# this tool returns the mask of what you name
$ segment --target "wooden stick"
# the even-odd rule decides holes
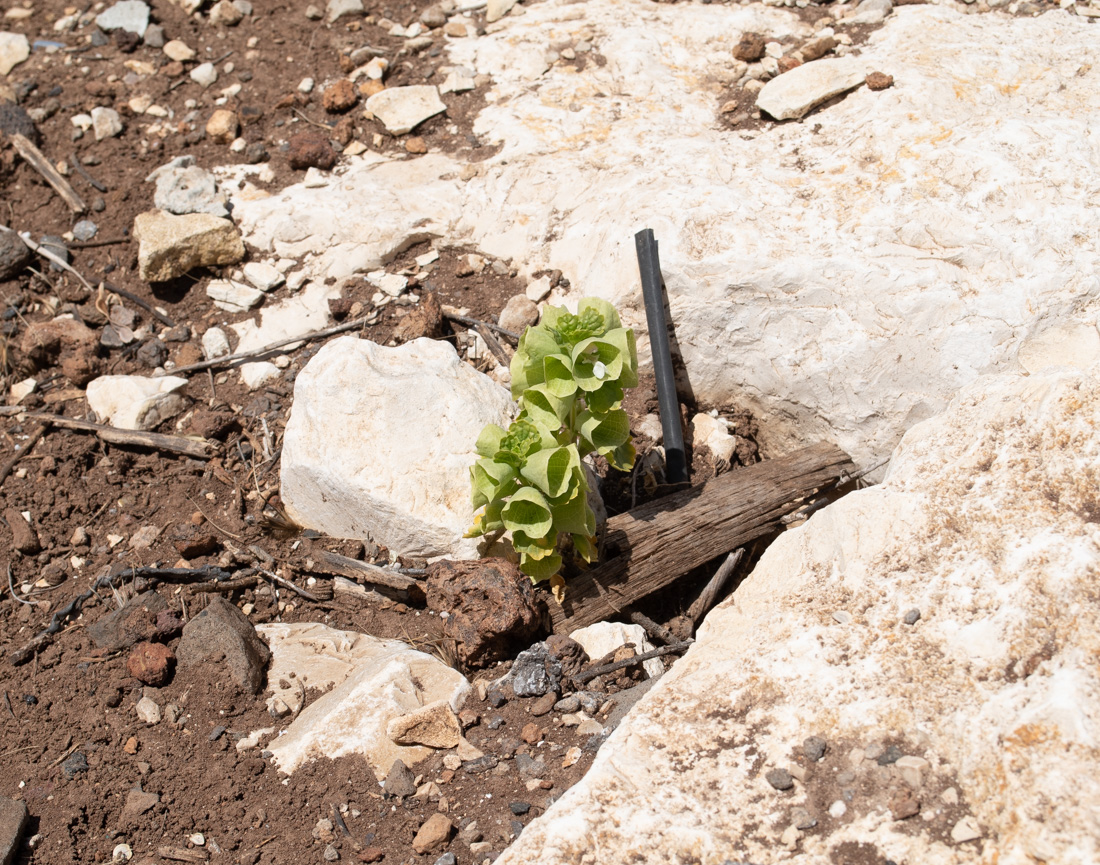
[[[82,177],[95,189],[99,192],[103,193],[107,193],[107,187],[100,182],[95,180],[84,168],[75,152],[71,157],[72,165]]]
[[[669,630],[642,613],[636,611],[631,614],[631,622],[642,626],[648,635],[661,642],[670,645],[680,642]]]
[[[510,365],[511,359],[507,354],[498,340],[493,336],[486,323],[482,322],[478,322],[475,326],[476,331],[484,341],[489,349],[494,355],[500,363],[506,367]]]
[[[94,432],[100,439],[114,444],[143,447],[176,453],[198,459],[210,459],[205,442],[184,437],[157,433],[121,429],[109,426],[46,413],[28,412],[26,417],[62,428],[86,432]]]
[[[520,335],[499,326],[490,322],[486,322],[459,314],[453,307],[443,306],[442,309],[443,316],[449,320],[454,321],[465,326],[476,329],[479,324],[484,326],[495,332],[507,337],[512,340],[518,342]]]
[[[16,133],[9,136],[12,143],[24,160],[42,176],[75,213],[83,213],[86,209],[86,205],[65,179],[39,149],[23,135]]]
[[[311,565],[307,562],[306,570],[332,573],[352,579],[360,583],[366,582],[399,590],[423,590],[421,585],[416,579],[371,564],[346,557],[329,551],[321,550],[317,555],[317,560]]]
[[[238,361],[254,359],[284,346],[298,342],[306,342],[349,331],[368,323],[373,314],[340,325],[307,333],[275,342],[255,350],[232,354],[165,371],[163,375],[178,375],[183,373],[229,365]]]
[[[601,675],[636,665],[650,659],[673,653],[685,651],[692,645],[694,641],[684,641],[660,647],[624,660],[603,665],[572,677],[573,682],[577,684],[584,684]]]
[[[37,442],[44,434],[50,426],[50,422],[45,422],[40,425],[30,436],[18,453],[16,454],[0,468],[0,485],[2,485],[15,466],[21,458],[31,451]]]
[[[613,556],[593,569],[569,581],[564,606],[548,600],[556,633],[567,634],[580,627],[617,616],[630,605],[664,587],[700,564],[781,528],[778,521],[821,487],[833,484],[842,473],[854,469],[849,457],[833,444],[821,443],[784,457],[720,475],[701,486],[678,492],[607,520],[604,546]]]
[[[158,311],[156,308],[140,297],[105,280],[101,283],[109,291],[127,299],[135,303],[168,327],[175,327],[176,323],[172,319]]]
[[[743,547],[729,554],[689,608],[686,615],[697,625],[703,617],[715,603],[718,597],[722,592],[744,555],[745,551]]]

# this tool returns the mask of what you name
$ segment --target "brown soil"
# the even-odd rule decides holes
[[[136,591],[132,581],[95,593],[27,663],[16,667],[9,657],[46,629],[52,618],[106,574],[144,566],[237,568],[258,558],[257,547],[305,588],[304,562],[317,546],[377,562],[389,561],[385,549],[301,535],[281,522],[277,498],[280,442],[291,402],[294,377],[321,344],[300,347],[280,380],[254,393],[244,389],[235,373],[195,374],[186,391],[197,409],[180,428],[168,421],[158,431],[216,438],[215,457],[205,460],[107,444],[85,432],[51,429],[24,456],[19,452],[39,423],[15,411],[0,415],[0,463],[21,456],[0,486],[0,513],[29,512],[41,551],[18,552],[6,521],[0,531],[0,796],[25,800],[32,820],[17,863],[110,862],[117,844],[129,844],[136,862],[205,861],[281,863],[320,862],[329,843],[344,861],[371,861],[373,847],[389,862],[431,863],[447,848],[464,864],[473,860],[467,843],[455,837],[446,848],[416,856],[410,842],[429,814],[444,811],[459,830],[476,820],[491,857],[585,772],[599,743],[581,737],[555,712],[533,719],[529,698],[494,708],[474,697],[467,705],[479,718],[466,737],[504,767],[484,774],[449,773],[438,754],[413,770],[439,787],[424,798],[386,799],[368,766],[358,757],[311,764],[286,781],[257,751],[236,751],[240,735],[273,723],[260,699],[234,692],[214,676],[180,670],[160,689],[145,688],[128,673],[128,653],[98,650],[85,630]],[[349,52],[370,44],[391,59],[388,86],[432,81],[444,59],[434,47],[410,55],[379,21],[412,24],[427,4],[367,0],[368,18],[331,25],[304,18],[302,4],[255,4],[255,13],[234,27],[218,27],[167,2],[154,3],[153,21],[198,52],[182,70],[156,48],[141,46],[126,54],[112,38],[92,45],[93,24],[59,34],[52,22],[74,10],[58,0],[38,0],[27,19],[6,18],[2,28],[62,46],[40,46],[0,84],[0,101],[14,101],[36,118],[39,146],[50,160],[67,163],[68,180],[91,206],[98,233],[90,244],[71,244],[74,267],[94,283],[104,279],[160,308],[167,318],[190,327],[189,339],[164,344],[167,359],[180,366],[201,359],[199,337],[207,327],[250,317],[213,311],[202,288],[218,272],[199,272],[153,287],[138,278],[131,229],[135,215],[153,207],[148,172],[184,153],[206,168],[246,160],[202,133],[223,87],[241,85],[227,105],[247,120],[240,134],[269,152],[274,191],[302,177],[289,167],[284,141],[294,132],[351,118],[352,136],[375,150],[405,152],[408,136],[395,139],[358,107],[341,116],[324,112],[323,87],[347,73]],[[0,392],[31,374],[39,387],[20,407],[84,419],[83,388],[55,363],[35,365],[18,348],[29,326],[69,311],[100,335],[106,323],[104,302],[71,277],[36,260],[34,269],[1,283]],[[430,650],[439,645],[439,620],[421,608],[396,601],[311,600],[262,584],[227,595],[238,606],[251,605],[251,621],[309,621],[409,641]],[[77,218],[0,134],[1,221],[36,238],[68,232]],[[465,250],[444,250],[429,279],[411,292],[435,291],[440,302],[491,323],[521,285],[506,267],[461,276]],[[470,133],[484,88],[448,97],[448,114],[429,120],[414,132],[430,150],[444,150],[476,162],[494,152]],[[148,374],[159,358],[148,352],[149,336],[123,348],[85,347],[100,372]],[[91,132],[74,141],[71,115],[109,106],[123,114],[124,134],[97,142]],[[661,491],[624,476],[606,478],[613,514]],[[413,307],[389,304],[360,335],[386,345]],[[139,723],[133,707],[145,693],[182,709],[181,722]],[[200,612],[208,597],[185,586],[161,585],[157,591],[187,619]],[[146,131],[156,118],[134,115],[128,100],[143,94],[174,113],[160,135]],[[543,785],[532,791],[515,766],[524,753],[544,758]],[[635,422],[656,407],[652,381],[644,382],[626,403]],[[186,74],[201,60],[217,60],[219,81],[205,92]],[[357,302],[369,313],[374,290],[363,281],[344,286],[344,314]],[[141,815],[122,814],[129,792],[156,793],[160,800]],[[135,316],[133,330],[157,333],[164,327],[131,301],[122,302]],[[715,474],[713,460],[693,454],[696,482]],[[130,540],[145,526],[157,532],[149,545],[134,549]],[[351,834],[324,828],[336,808]],[[534,719],[540,742],[523,743],[520,732]],[[609,695],[634,683],[626,675],[605,684]],[[466,329],[445,323],[440,338],[458,340]],[[397,258],[399,268],[427,249],[415,245]],[[84,757],[88,769],[73,774],[68,759]],[[563,767],[566,751],[580,746],[580,760]],[[308,76],[318,85],[307,97],[297,87]],[[654,444],[639,436],[641,454]]]

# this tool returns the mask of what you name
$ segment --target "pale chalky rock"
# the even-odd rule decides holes
[[[516,4],[518,0],[488,0],[486,11],[486,22],[491,23],[496,21],[507,15]]]
[[[758,108],[776,120],[785,120],[799,118],[824,101],[859,86],[863,81],[866,73],[862,62],[855,58],[835,58],[805,63],[768,81],[758,95],[756,104]]]
[[[27,60],[30,55],[30,45],[26,36],[20,33],[0,32],[0,75],[6,76],[15,66]]]
[[[573,632],[568,636],[581,645],[591,659],[598,660],[630,642],[638,655],[654,648],[647,638],[644,630],[641,625],[616,622],[599,622]],[[642,666],[650,677],[660,676],[664,671],[664,664],[658,657],[643,662]]]
[[[708,414],[698,413],[692,418],[693,434],[693,446],[697,448],[701,445],[706,445],[711,451],[715,459],[729,463],[736,449],[736,438],[730,434],[728,426],[720,419],[712,417]]]
[[[208,62],[199,65],[190,71],[190,78],[205,89],[216,83],[218,76],[216,68],[212,63]]]
[[[87,386],[86,395],[89,406],[104,423],[124,429],[135,430],[149,430],[184,410],[190,401],[178,391],[187,384],[187,379],[173,376],[164,376],[152,378],[132,375],[106,375],[93,380]]]
[[[277,716],[298,712],[303,705],[306,688],[327,692],[299,713],[283,735],[268,743],[277,767],[290,774],[306,761],[317,758],[361,754],[382,781],[397,758],[411,766],[433,753],[427,746],[398,745],[386,734],[389,721],[441,701],[452,711],[458,711],[471,688],[465,677],[437,659],[396,640],[385,640],[350,631],[340,631],[315,623],[259,625],[256,629],[271,648],[272,658],[268,674],[269,710]]]
[[[192,60],[196,55],[196,51],[181,40],[171,40],[163,46],[163,51],[172,61],[184,62]]]
[[[406,745],[421,745],[436,749],[447,749],[456,747],[462,738],[462,728],[448,700],[440,700],[417,709],[410,713],[393,718],[388,722],[386,730],[388,737],[397,744]]]
[[[539,320],[539,310],[537,304],[524,295],[515,295],[507,301],[499,316],[499,326],[512,332],[522,335],[528,326],[534,326]]]
[[[1036,373],[1049,366],[1069,366],[1085,370],[1100,361],[1100,332],[1094,323],[1067,323],[1058,325],[1031,337],[1021,345],[1018,357],[1021,367],[1029,373]]]
[[[893,6],[892,0],[862,0],[853,12],[844,18],[844,22],[849,25],[855,24],[866,25],[873,25],[881,23],[892,10]]]
[[[216,178],[212,173],[196,165],[193,156],[186,155],[177,158],[151,172],[146,178],[146,182],[155,182],[154,205],[160,210],[179,215],[194,213],[205,213],[220,217],[228,217],[227,197],[224,191],[218,189]]]
[[[438,89],[433,85],[413,85],[388,88],[370,97],[365,105],[384,125],[390,133],[397,135],[409,132],[425,120],[446,110],[446,106],[439,97]]]
[[[476,557],[476,540],[461,537],[473,523],[468,470],[475,460],[474,443],[486,423],[508,424],[513,405],[506,390],[461,361],[450,344],[422,338],[393,349],[348,336],[328,342],[307,364],[295,379],[293,410],[284,437],[281,471],[283,503],[289,515],[302,525],[335,537],[372,539],[401,555]]]
[[[333,23],[338,20],[345,17],[362,17],[366,14],[361,0],[328,0],[326,11],[326,19],[329,23]]]
[[[242,270],[245,277],[251,284],[262,291],[267,292],[283,284],[285,280],[283,274],[271,264],[260,262],[249,262],[243,266]]]
[[[229,341],[225,331],[217,327],[211,327],[204,332],[201,340],[204,356],[207,360],[224,356],[229,354],[231,350]]]
[[[836,863],[857,847],[878,859],[939,865],[1054,863],[1073,865],[1100,861],[1100,667],[1100,634],[1094,623],[1097,570],[1100,566],[1100,365],[1084,372],[1059,367],[1036,376],[986,376],[963,390],[943,414],[917,425],[904,436],[883,484],[849,494],[778,538],[733,596],[708,615],[692,648],[633,710],[601,749],[589,773],[506,851],[498,863],[579,863],[597,838],[605,861],[659,863],[677,860]],[[890,777],[920,766],[919,816],[896,822],[876,796],[842,801],[836,772],[851,771],[855,787],[884,768],[866,754],[882,753],[887,735],[904,757]],[[804,771],[789,793],[780,794],[764,772],[793,765],[810,733],[827,742],[823,763]],[[790,832],[796,807],[814,809],[815,833]],[[793,850],[776,845],[785,834]]]
[[[230,280],[211,280],[206,289],[207,295],[212,299],[214,306],[228,312],[242,312],[254,308],[263,302],[266,296],[264,292],[245,284]]]
[[[143,37],[149,24],[150,7],[140,0],[122,0],[96,16],[96,25],[103,31],[125,30]]]
[[[239,232],[232,221],[207,214],[174,215],[158,211],[150,211],[138,215],[134,222],[134,236],[139,242],[138,260],[140,277],[149,282],[163,281],[180,276],[197,267],[234,264],[244,257],[245,249]]]
[[[878,93],[861,86],[803,122],[732,134],[715,123],[718,95],[697,83],[736,72],[728,58],[737,33],[756,32],[782,42],[806,42],[814,31],[788,11],[755,4],[650,4],[643,19],[624,15],[618,0],[587,0],[582,6],[551,0],[527,6],[496,32],[446,43],[447,61],[491,76],[495,95],[473,123],[480,140],[502,142],[501,152],[471,168],[437,152],[409,161],[365,153],[325,190],[291,186],[261,202],[231,189],[235,217],[260,252],[299,258],[311,281],[376,270],[409,243],[435,237],[515,264],[524,282],[557,269],[574,286],[551,302],[596,293],[616,304],[625,323],[638,330],[640,363],[650,362],[633,235],[644,222],[655,230],[685,375],[700,404],[746,407],[758,421],[763,455],[787,453],[808,441],[831,439],[865,467],[887,457],[908,427],[939,412],[960,389],[983,373],[1017,370],[1020,344],[1056,325],[1096,319],[1100,277],[1100,240],[1084,230],[1096,217],[1084,190],[1100,175],[1100,151],[1079,144],[1094,135],[1092,118],[1100,108],[1100,67],[1072,60],[1095,53],[1095,24],[1061,11],[1034,17],[966,15],[939,5],[900,5],[860,49],[864,70],[886,69],[899,84]],[[552,67],[533,91],[523,67],[527,58],[545,56],[548,31],[578,40],[585,29],[598,32],[605,66]],[[1020,77],[1032,65],[1052,72]]]
[[[118,136],[124,130],[120,115],[113,109],[102,107],[96,107],[91,110],[92,123],[95,139],[98,141]]]

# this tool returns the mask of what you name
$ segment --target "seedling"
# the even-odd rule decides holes
[[[596,298],[581,299],[575,316],[562,307],[546,307],[538,326],[526,328],[511,364],[511,389],[521,411],[507,430],[491,423],[482,430],[475,447],[480,457],[471,469],[472,503],[481,510],[467,538],[508,530],[522,570],[536,583],[559,574],[568,542],[587,563],[596,560],[596,520],[587,498],[589,488],[581,460],[592,453],[604,456],[613,468],[629,472],[635,459],[627,414],[621,407],[625,388],[637,386],[637,357],[633,329],[623,328],[612,304]]]

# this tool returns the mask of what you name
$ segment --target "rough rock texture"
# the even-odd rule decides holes
[[[0,865],[10,865],[14,860],[19,848],[19,844],[28,820],[27,808],[25,802],[0,797]]]
[[[599,622],[590,626],[576,630],[569,637],[580,645],[594,662],[628,643],[632,643],[637,654],[641,654],[654,648],[647,638],[644,628],[636,624],[626,624],[618,622]],[[641,663],[649,677],[660,676],[664,671],[664,665],[658,657]]]
[[[881,93],[859,88],[804,123],[776,124],[759,131],[728,132],[715,121],[725,85],[712,79],[731,67],[730,52],[744,32],[810,38],[812,28],[779,10],[718,4],[651,4],[624,15],[621,0],[547,0],[499,22],[497,32],[447,43],[448,62],[492,75],[488,104],[475,121],[474,134],[504,146],[463,183],[462,166],[441,153],[395,163],[377,155],[356,159],[339,183],[322,190],[291,187],[265,201],[240,201],[234,213],[258,249],[295,257],[322,250],[306,267],[317,277],[369,270],[412,239],[439,236],[514,262],[524,277],[559,268],[580,294],[596,291],[619,304],[625,320],[645,333],[633,235],[644,224],[655,229],[687,380],[699,401],[712,405],[743,404],[762,422],[764,453],[788,450],[807,440],[831,438],[864,465],[887,456],[909,426],[940,411],[961,387],[986,372],[1014,370],[1021,342],[1058,322],[1095,323],[1100,285],[1100,239],[1085,230],[1095,217],[1086,190],[1100,172],[1093,120],[1100,105],[1100,64],[1086,64],[1096,47],[1093,24],[1062,10],[1030,18],[961,14],[943,5],[900,5],[861,49],[863,71],[886,70],[898,83]],[[596,32],[604,66],[539,68],[550,32],[565,41],[585,31]]]
[[[453,555],[467,558],[476,555],[476,542],[461,538],[474,519],[469,496],[469,468],[476,456],[472,448],[485,423],[506,424],[512,404],[508,392],[461,361],[450,344],[421,339],[393,349],[353,337],[343,337],[327,343],[296,377],[293,408],[284,439],[281,472],[283,505],[299,524],[336,537],[371,538],[400,554],[422,556]]]
[[[174,376],[149,377],[128,375],[108,375],[99,377],[88,384],[86,394],[89,406],[102,421],[123,429],[138,430],[149,430],[182,411],[189,403],[188,399],[177,391],[189,384],[187,379]]]
[[[132,598],[122,607],[103,616],[87,628],[87,633],[91,637],[97,648],[115,651],[131,646],[138,642],[151,639],[157,631],[157,615],[167,610],[167,603],[161,595],[154,591],[147,591]]]
[[[197,267],[234,264],[243,259],[245,252],[241,236],[233,222],[208,214],[171,215],[156,210],[137,215],[134,222],[134,236],[139,242],[138,262],[140,278],[152,282],[164,281],[180,276]]]
[[[147,685],[154,687],[161,687],[170,680],[175,661],[175,655],[169,647],[163,644],[148,642],[143,642],[136,645],[127,660],[127,669],[130,675]]]
[[[102,366],[102,361],[97,356],[99,335],[84,324],[67,315],[49,321],[32,323],[27,328],[20,345],[22,354],[33,367],[43,369],[55,363],[60,365],[63,372],[75,385],[82,386],[95,376]]]
[[[447,109],[439,96],[438,88],[432,85],[413,85],[388,88],[370,97],[367,101],[367,109],[380,119],[389,132],[395,135],[407,133],[425,120]]]
[[[529,578],[505,559],[491,558],[473,562],[440,561],[430,565],[426,593],[428,608],[448,614],[444,627],[444,637],[455,640],[459,661],[469,668],[484,667],[514,655],[515,650],[528,645],[540,629],[543,616]]]
[[[856,58],[846,57],[806,63],[768,81],[758,95],[756,106],[776,120],[786,120],[802,117],[814,107],[834,96],[852,89],[863,82],[865,75],[863,62]]]
[[[393,718],[388,722],[386,731],[389,738],[397,744],[406,745],[422,745],[440,750],[457,746],[462,737],[462,728],[447,699],[428,704],[407,714]]]
[[[5,76],[17,65],[25,61],[30,56],[30,44],[25,35],[8,32],[0,32],[0,75]]]
[[[944,414],[914,427],[900,444],[883,485],[850,494],[775,542],[732,598],[709,615],[689,653],[649,693],[602,748],[590,772],[500,858],[498,863],[579,863],[595,847],[607,861],[784,862],[892,861],[936,864],[984,862],[1082,865],[1100,860],[1100,676],[1095,584],[1100,556],[1100,364],[1085,372],[1061,367],[1032,377],[991,376],[963,390]],[[806,756],[810,735],[827,742],[819,763]]]
[[[32,256],[31,251],[14,231],[0,230],[0,280],[7,280],[12,278],[22,271],[25,266],[31,262]]]
[[[3,510],[4,519],[12,535],[12,543],[13,547],[26,555],[34,555],[41,551],[41,543],[35,528],[22,514],[18,508],[8,507]]]
[[[177,158],[151,172],[146,178],[146,182],[155,182],[154,204],[158,209],[177,215],[204,213],[219,217],[228,217],[226,192],[218,189],[215,176],[210,172],[196,165],[193,156],[186,155]]]
[[[386,733],[390,720],[442,699],[456,712],[469,692],[469,684],[462,675],[435,658],[394,640],[384,640],[358,633],[337,630],[315,623],[261,625],[257,630],[269,642],[273,655],[269,681],[273,696],[267,701],[271,712],[278,715],[300,710],[307,688],[328,691],[299,714],[284,734],[268,745],[280,770],[291,774],[302,762],[321,756],[336,757],[354,753],[364,755],[379,779],[385,779],[396,759],[413,766],[432,752],[423,746],[399,746]]]
[[[271,653],[266,644],[259,638],[253,625],[238,608],[219,596],[212,596],[205,609],[186,624],[177,649],[177,657],[181,668],[202,665],[209,676],[218,675],[217,666],[223,665],[234,685],[252,694],[258,693],[263,685],[265,669],[271,657]]]

